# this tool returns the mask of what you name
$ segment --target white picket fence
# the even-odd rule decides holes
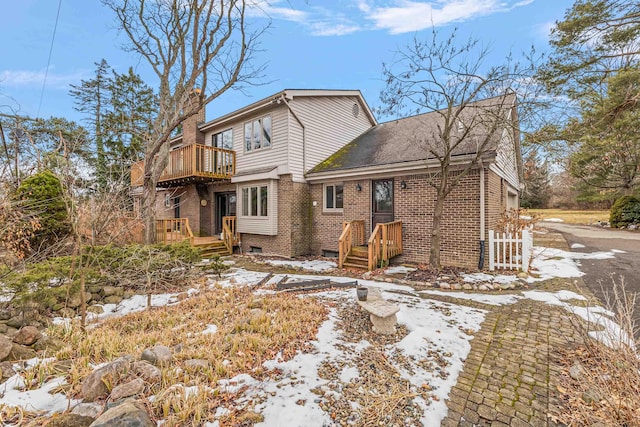
[[[498,268],[503,269],[528,271],[532,253],[533,240],[531,231],[523,230],[519,233],[497,233],[490,229],[489,234],[489,270],[493,271]]]

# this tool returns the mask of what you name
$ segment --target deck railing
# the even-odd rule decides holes
[[[216,147],[212,147],[198,144],[193,144],[170,151],[168,162],[159,179],[159,183],[193,177],[229,179],[235,174],[235,151]],[[144,162],[138,162],[132,166],[131,173],[131,186],[138,186],[143,184],[144,168]]]
[[[190,227],[188,218],[176,218],[174,219],[160,219],[156,220],[156,243],[168,244],[179,243],[188,240],[191,245],[193,245],[194,237],[193,233]]]
[[[238,235],[236,229],[236,216],[223,216],[222,226],[223,230],[222,239],[229,253],[233,253],[233,247],[239,243]]]
[[[365,241],[364,222],[363,220],[355,220],[348,222],[342,222],[343,230],[339,240],[339,267],[341,269],[350,251],[353,246],[363,245]]]
[[[368,241],[368,269],[372,270],[388,263],[389,259],[402,254],[403,249],[402,244],[402,221],[394,221],[387,223],[381,223],[377,224]]]

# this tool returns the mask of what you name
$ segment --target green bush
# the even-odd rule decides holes
[[[610,222],[612,227],[619,228],[623,228],[631,224],[640,224],[640,199],[632,196],[621,196],[613,205],[610,214]]]
[[[36,249],[43,246],[47,246],[68,235],[71,230],[67,209],[63,196],[63,188],[58,178],[51,171],[44,171],[31,176],[23,181],[16,191],[15,196],[26,211],[37,217],[41,227],[34,235],[31,240],[31,248]]]

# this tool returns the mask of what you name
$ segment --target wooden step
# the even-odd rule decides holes
[[[356,247],[352,247],[349,255],[351,255],[359,257],[363,257],[367,258],[368,256],[368,248],[365,246],[354,246]]]
[[[350,268],[362,270],[366,270],[368,269],[368,265],[354,264],[355,263],[344,262],[343,264],[343,268]]]

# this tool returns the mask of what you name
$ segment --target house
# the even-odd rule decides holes
[[[341,257],[339,262],[364,260],[364,267],[372,268],[396,256],[398,261],[426,263],[428,259],[435,192],[430,184],[436,164],[432,153],[418,142],[433,139],[428,136],[440,125],[437,112],[379,124],[358,90],[284,90],[210,122],[204,122],[204,112],[183,124],[183,133],[172,140],[169,164],[160,179],[157,217],[164,222],[186,217],[194,236],[234,237],[234,242],[226,244],[228,251],[234,243],[244,252],[261,252],[289,257],[309,254]],[[455,168],[460,169],[476,156],[473,142],[490,135],[480,160],[462,179],[446,200],[441,254],[443,265],[477,268],[481,257],[479,243],[496,224],[501,213],[508,207],[517,207],[521,178],[521,159],[514,97],[507,105],[501,105],[499,113],[513,121],[514,126],[503,126],[486,129],[451,153]],[[479,115],[479,109],[467,108],[455,129],[463,134]],[[165,237],[176,231],[176,225],[162,225]],[[139,166],[132,169],[132,184],[139,184]],[[179,232],[184,233],[184,226],[178,226]]]
[[[310,192],[304,175],[324,159],[377,123],[360,90],[291,90],[287,89],[206,123],[204,111],[184,122],[182,134],[172,139],[169,163],[159,180],[157,218],[163,220],[186,218],[196,241],[211,242],[206,236],[220,236],[223,232],[226,218],[234,218],[236,242],[243,252],[264,252],[289,257],[310,254]],[[178,224],[159,226],[161,237],[173,236],[176,229],[184,230]],[[141,185],[141,162],[132,168],[132,185]]]

